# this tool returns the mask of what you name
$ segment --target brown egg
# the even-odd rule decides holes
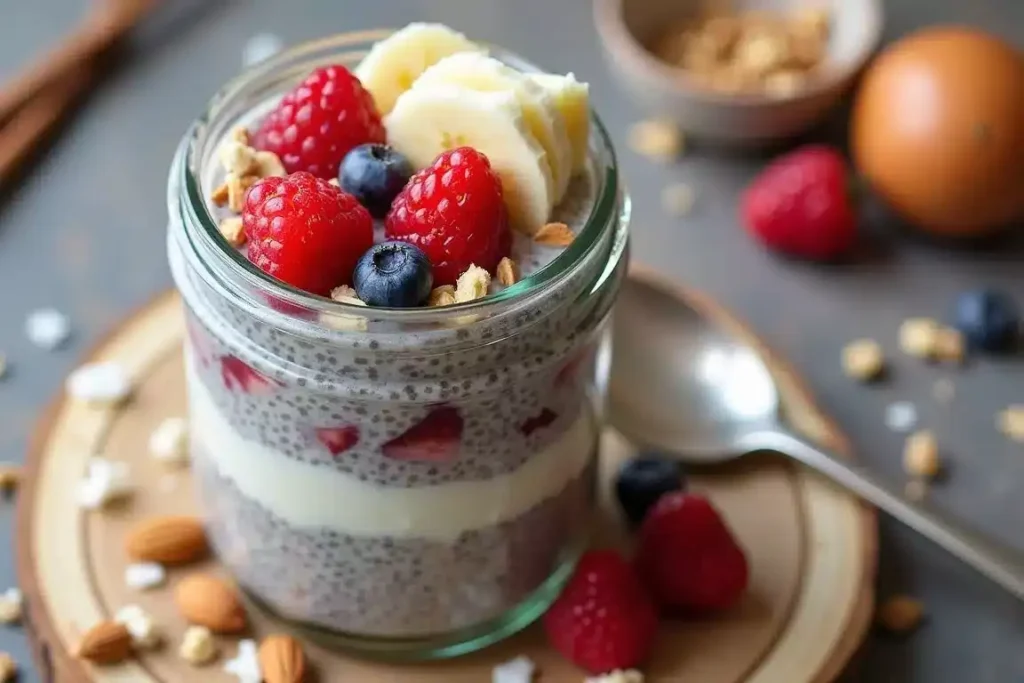
[[[1024,217],[1024,56],[1011,46],[981,31],[962,27],[935,27],[910,35],[885,50],[870,67],[859,90],[853,111],[851,149],[857,167],[878,193],[905,219],[925,230],[942,236],[973,237]]]

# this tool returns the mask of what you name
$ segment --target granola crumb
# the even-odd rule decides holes
[[[255,173],[257,168],[255,150],[249,146],[233,139],[229,139],[222,143],[218,149],[218,155],[221,165],[229,176],[243,177]]]
[[[18,668],[16,663],[12,656],[6,652],[0,652],[0,683],[9,683],[15,680],[18,672]]]
[[[915,478],[906,483],[904,489],[904,497],[913,502],[922,502],[927,498],[929,487],[928,483],[922,479]]]
[[[672,217],[682,217],[688,215],[692,211],[696,198],[696,194],[691,186],[685,183],[672,183],[663,188],[661,195],[661,201],[662,207],[666,214]]]
[[[230,133],[230,139],[235,142],[248,146],[250,145],[250,134],[248,130],[245,126],[235,126]]]
[[[221,233],[232,247],[238,248],[244,245],[247,240],[244,229],[242,218],[238,216],[224,218],[219,225],[219,229]]]
[[[659,119],[650,119],[637,122],[631,127],[628,137],[628,144],[633,151],[655,161],[670,162],[681,156],[684,150],[685,140],[684,136],[678,125],[671,121]]]
[[[0,494],[8,495],[16,489],[20,483],[21,477],[21,468],[13,463],[0,463]]]
[[[932,390],[933,399],[941,403],[951,403],[955,397],[955,385],[951,379],[947,378],[939,378],[934,384]]]
[[[331,290],[330,295],[331,299],[339,302],[360,305],[367,305],[360,300],[354,288],[348,285],[342,285]]]
[[[844,372],[850,378],[863,382],[868,382],[879,378],[885,370],[885,360],[882,348],[874,339],[858,339],[846,345],[842,353],[842,364]]]
[[[451,305],[456,303],[455,292],[455,287],[451,285],[443,285],[432,290],[428,299],[428,306],[433,307]]]
[[[918,358],[928,360],[934,359],[937,354],[937,348],[941,327],[933,318],[909,318],[902,323],[899,332],[899,344],[902,351],[908,355]]]
[[[212,634],[208,628],[200,626],[190,626],[185,632],[179,650],[179,656],[187,662],[195,666],[199,666],[210,663],[217,655],[217,646]]]
[[[261,179],[271,177],[283,177],[287,174],[282,162],[276,153],[269,151],[261,151],[255,151],[255,166],[257,179]]]
[[[943,327],[938,330],[935,339],[934,355],[939,360],[954,363],[963,363],[965,356],[965,345],[963,336],[958,330],[951,328]]]
[[[228,198],[227,203],[229,210],[235,213],[241,213],[244,207],[244,200],[246,191],[259,179],[255,176],[248,176],[240,177],[229,173],[225,181],[228,188]]]
[[[475,265],[471,265],[467,271],[460,275],[456,283],[454,297],[456,303],[462,303],[482,298],[486,296],[490,284],[491,276],[486,270]]]
[[[901,595],[891,597],[879,606],[876,615],[878,624],[887,631],[897,634],[906,634],[916,629],[920,624],[924,615],[923,605],[920,601],[908,596]]]
[[[912,476],[928,479],[934,478],[939,472],[941,468],[938,446],[936,438],[930,430],[921,430],[909,436],[904,444],[903,461],[905,471]]]
[[[217,206],[224,206],[228,203],[229,197],[229,188],[226,181],[214,189],[210,197],[211,201]]]
[[[1009,439],[1016,442],[1024,443],[1024,404],[1016,404],[1009,406],[998,414],[997,419],[997,424],[1000,432]]]
[[[516,283],[518,279],[516,264],[509,257],[504,257],[498,264],[496,271],[496,276],[499,283],[504,286],[510,286]]]
[[[575,238],[574,234],[567,224],[559,222],[554,222],[544,225],[534,236],[534,242],[543,246],[562,247],[569,246]]]

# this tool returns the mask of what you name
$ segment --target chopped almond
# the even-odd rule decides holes
[[[469,269],[458,278],[455,289],[455,299],[456,303],[462,303],[486,297],[492,276],[484,269],[472,264]]]
[[[536,243],[544,246],[559,247],[565,247],[570,245],[576,236],[566,223],[553,222],[545,225],[535,234],[534,239]]]
[[[455,287],[451,285],[443,285],[432,290],[428,299],[428,306],[433,307],[451,305],[456,303],[455,292]]]
[[[228,217],[222,220],[219,226],[219,230],[231,246],[237,248],[242,246],[247,242],[244,230],[242,218],[238,216],[234,217]]]
[[[498,282],[502,285],[507,287],[516,283],[518,279],[516,265],[509,257],[503,257],[496,268],[496,274]]]

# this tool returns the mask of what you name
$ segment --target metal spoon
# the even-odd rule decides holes
[[[845,461],[809,443],[788,426],[773,377],[755,348],[718,326],[667,288],[657,284],[652,277],[633,275],[626,281],[617,304],[613,326],[613,360],[609,385],[609,413],[612,424],[628,438],[641,445],[672,453],[688,463],[709,465],[729,461],[757,451],[771,451],[786,455],[817,471],[911,527],[1017,596],[1024,600],[1024,560],[1006,548],[998,547],[980,534],[909,501],[856,463]]]

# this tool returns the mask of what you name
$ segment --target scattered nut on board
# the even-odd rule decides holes
[[[1015,405],[1011,405],[999,413],[997,420],[999,431],[1012,441],[1024,443],[1024,404],[1019,404]]]
[[[125,542],[125,550],[128,557],[137,562],[149,562],[172,566],[182,565],[195,562],[206,557],[208,550],[207,538],[202,521],[196,517],[184,515],[168,515],[148,518],[138,522],[128,531]]]
[[[904,468],[907,473],[915,477],[930,479],[938,475],[941,468],[938,445],[936,438],[930,430],[921,430],[909,436],[904,444],[903,462]]]
[[[306,659],[300,642],[291,636],[282,634],[274,634],[266,637],[261,641],[258,650],[259,668],[266,683],[300,683],[304,680],[306,667]]]
[[[7,624],[13,624],[19,622],[22,616],[23,604],[23,597],[19,588],[12,587],[0,594],[0,623]]]
[[[11,655],[5,652],[0,652],[0,683],[10,683],[15,680],[18,672],[17,664]]]
[[[536,673],[537,668],[535,663],[528,657],[521,655],[495,666],[492,670],[492,683],[531,683]]]
[[[902,323],[899,330],[899,344],[902,351],[911,356],[926,360],[935,359],[937,341],[941,327],[934,319],[926,318],[909,318]]]
[[[180,657],[187,662],[195,666],[200,666],[209,663],[215,659],[218,653],[218,648],[211,631],[203,626],[189,626],[184,634],[178,652]]]
[[[86,475],[79,484],[77,493],[80,507],[90,510],[100,510],[112,502],[126,497],[132,493],[134,489],[131,479],[128,464],[124,462],[114,461],[99,457],[93,457],[88,462]]]
[[[83,635],[75,651],[76,656],[96,664],[104,665],[115,664],[125,660],[131,655],[133,644],[132,636],[125,625],[111,620],[105,620],[94,625]]]
[[[885,368],[885,360],[884,353],[881,347],[874,339],[860,339],[851,342],[844,347],[842,354],[842,364],[844,372],[848,377],[864,382],[875,380],[881,376]]]
[[[661,204],[663,209],[666,214],[672,217],[682,217],[691,213],[696,200],[696,194],[692,187],[688,184],[679,182],[670,184],[663,188],[661,195]]]
[[[895,596],[889,598],[878,607],[876,617],[878,625],[891,633],[902,634],[908,633],[918,627],[924,616],[923,606],[921,602],[908,596]]]
[[[7,495],[14,491],[20,483],[21,477],[21,468],[16,465],[8,463],[0,463],[0,494]]]
[[[154,562],[140,562],[127,565],[124,574],[126,586],[134,590],[144,591],[162,586],[166,581],[166,571],[162,564]]]
[[[941,361],[956,363],[963,363],[965,356],[965,344],[963,336],[958,330],[946,327],[941,327],[938,331],[935,340],[935,346],[934,350],[935,358]]]
[[[678,125],[672,121],[657,119],[638,121],[630,129],[628,135],[628,144],[633,151],[652,160],[660,162],[670,162],[681,156],[684,151],[685,139],[683,134]]]
[[[192,574],[180,580],[175,589],[175,601],[180,613],[189,623],[206,627],[215,633],[233,634],[244,631],[247,626],[247,616],[243,605],[234,586],[218,576],[211,574]]]
[[[644,683],[644,677],[642,673],[633,669],[627,670],[617,670],[595,677],[585,679],[585,683]]]

